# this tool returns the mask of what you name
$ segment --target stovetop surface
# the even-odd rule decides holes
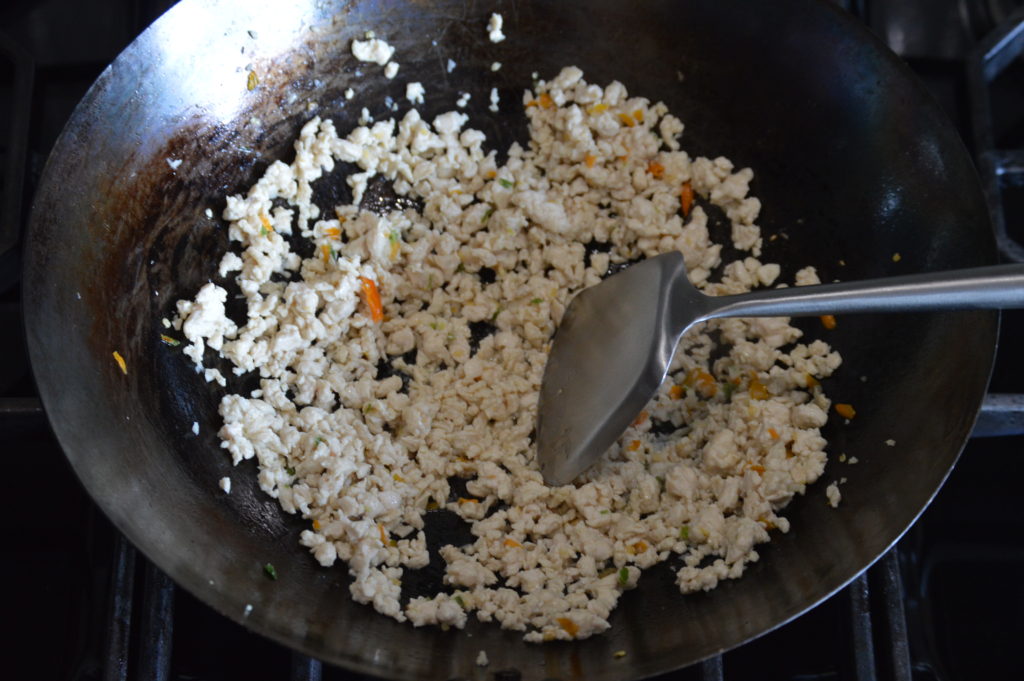
[[[0,256],[0,446],[7,469],[1,490],[7,506],[0,525],[6,548],[0,571],[7,602],[4,641],[10,679],[114,679],[105,671],[104,636],[110,625],[110,583],[119,537],[78,483],[38,409],[21,331],[18,248]],[[892,563],[901,573],[913,679],[1020,679],[1014,660],[1024,633],[1024,515],[1011,504],[1024,473],[1024,436],[971,439],[956,469],[929,509],[901,542]],[[170,2],[154,0],[47,0],[10,0],[0,11],[0,30],[33,54],[35,73],[25,197],[27,206],[48,154],[67,117],[98,74]],[[944,107],[970,146],[970,105],[964,78],[964,57],[976,42],[1015,9],[1011,0],[902,0],[847,3],[914,68]],[[692,668],[666,678],[724,678],[749,679],[859,679],[857,653],[850,645],[857,598],[847,590],[782,628],[723,656],[720,669]],[[173,651],[169,679],[249,679],[315,678],[295,673],[296,656],[215,613],[182,590],[174,590]],[[1018,149],[1024,145],[1024,63],[1019,58],[992,86],[995,139],[999,148]],[[991,391],[1024,393],[1024,313],[1006,312]],[[1019,238],[1024,232],[1024,186],[1005,187],[1003,204],[1010,232]],[[884,620],[870,632],[882,678],[901,678],[892,659]],[[0,62],[0,130],[6,129],[11,118],[12,68]],[[882,608],[884,569],[874,568],[868,579],[872,607]],[[323,679],[359,678],[325,666]],[[146,677],[133,658],[129,678]]]

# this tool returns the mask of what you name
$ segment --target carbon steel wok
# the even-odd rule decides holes
[[[345,568],[321,569],[296,541],[304,522],[283,512],[256,487],[251,462],[235,472],[217,444],[219,390],[204,383],[178,351],[160,344],[161,318],[208,279],[228,243],[224,224],[203,212],[221,213],[224,195],[246,189],[273,159],[289,156],[294,135],[315,109],[349,130],[363,105],[381,119],[385,94],[404,104],[404,83],[419,79],[427,88],[426,118],[451,108],[459,90],[471,91],[470,113],[498,149],[524,134],[520,98],[533,70],[548,78],[568,63],[579,65],[592,83],[620,79],[635,93],[662,100],[687,124],[683,142],[692,154],[722,154],[757,171],[753,192],[762,199],[767,259],[784,263],[784,278],[806,263],[818,266],[825,281],[992,264],[996,253],[979,182],[955,132],[919,83],[878,41],[827,2],[711,0],[639,3],[611,1],[526,3],[361,1],[185,0],[156,22],[105,71],[75,111],[49,160],[33,209],[25,275],[26,321],[37,382],[54,429],[83,484],[125,535],[172,578],[211,606],[259,633],[344,667],[389,677],[422,678],[474,677],[476,652],[486,649],[493,669],[517,668],[525,678],[633,679],[678,667],[744,642],[802,613],[847,583],[897,540],[931,499],[953,465],[975,419],[994,355],[997,313],[843,317],[828,338],[844,355],[844,367],[827,386],[830,396],[858,407],[854,421],[829,425],[830,451],[859,458],[856,467],[833,462],[822,481],[789,507],[793,531],[777,537],[746,575],[707,594],[680,596],[668,569],[651,570],[623,600],[607,634],[571,644],[527,645],[517,633],[472,623],[466,632],[414,629],[350,601]],[[396,46],[401,72],[393,82],[382,77],[382,68],[353,61],[348,43],[370,28]],[[505,15],[507,41],[488,43],[484,23],[495,8]],[[326,205],[346,191],[338,176],[322,181],[317,199]],[[824,485],[847,476],[839,509],[825,506]],[[502,114],[485,111],[491,85],[501,92]],[[233,471],[232,494],[220,494],[215,481]],[[271,582],[260,568],[273,562],[280,579]],[[111,357],[116,349],[128,362],[125,376]],[[342,95],[350,85],[358,94],[350,103]],[[247,88],[250,65],[259,85]]]

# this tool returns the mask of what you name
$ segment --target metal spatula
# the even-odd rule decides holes
[[[666,374],[680,337],[698,322],[727,317],[812,316],[831,314],[962,309],[1024,308],[1024,265],[1004,265],[817,286],[761,290],[743,295],[712,297],[700,293],[687,279],[682,253],[672,252],[645,260],[580,293],[571,302],[558,329],[544,373],[538,409],[537,440],[540,469],[548,485],[567,484],[595,463],[625,430],[655,393]]]

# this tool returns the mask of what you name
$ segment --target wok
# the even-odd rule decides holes
[[[399,678],[473,677],[476,652],[486,649],[493,669],[517,668],[524,678],[633,679],[672,669],[743,643],[798,615],[842,587],[893,544],[922,511],[948,474],[972,426],[991,370],[998,319],[994,312],[845,317],[827,337],[844,355],[844,367],[825,387],[833,398],[856,405],[856,419],[827,427],[831,453],[858,457],[856,467],[833,462],[822,481],[788,508],[793,530],[775,538],[745,576],[708,593],[681,596],[665,566],[647,573],[614,613],[609,633],[579,642],[528,646],[517,633],[473,623],[466,632],[414,629],[350,601],[345,568],[322,569],[296,541],[304,522],[282,511],[256,487],[251,461],[234,471],[216,439],[220,390],[203,382],[179,351],[160,344],[161,318],[206,282],[227,245],[226,226],[218,219],[224,195],[245,190],[274,158],[287,157],[298,129],[314,112],[334,118],[342,131],[354,126],[360,106],[383,118],[385,94],[404,104],[404,83],[419,79],[427,88],[426,118],[452,108],[459,91],[470,91],[472,120],[499,150],[524,134],[520,97],[533,72],[552,78],[563,65],[577,64],[592,83],[622,80],[633,93],[664,100],[687,125],[683,144],[693,154],[722,154],[757,171],[752,191],[762,199],[767,261],[783,262],[785,279],[804,264],[815,264],[826,281],[992,264],[995,250],[982,192],[967,154],[946,118],[909,71],[873,37],[829,3],[800,1],[564,2],[360,1],[184,0],[149,28],[101,76],[75,111],[51,155],[33,206],[24,280],[26,323],[39,390],[57,436],[82,483],[122,532],[174,580],[217,610],[272,639],[352,670]],[[396,46],[402,71],[390,82],[379,67],[354,62],[347,45],[370,28]],[[484,26],[494,9],[505,14],[507,41],[490,44]],[[321,181],[316,199],[326,205],[347,191],[338,174]],[[848,477],[839,509],[825,506],[824,485]],[[491,85],[501,92],[502,114],[485,111]],[[219,493],[217,479],[232,473],[232,494]],[[125,375],[111,357],[115,349],[127,360]],[[277,566],[277,582],[261,572],[267,562]]]

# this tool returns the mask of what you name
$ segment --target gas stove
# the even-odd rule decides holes
[[[279,646],[220,616],[176,586],[115,530],[80,487],[50,430],[33,384],[21,327],[21,250],[28,208],[50,149],[73,108],[95,78],[137,34],[172,4],[166,0],[9,0],[0,11],[0,401],[0,438],[8,467],[3,494],[8,501],[2,529],[8,548],[0,569],[7,605],[8,678],[71,679],[247,679],[363,679]],[[1014,661],[1024,630],[1019,613],[1024,603],[1024,516],[1007,509],[1024,470],[1024,312],[1004,312],[996,368],[984,410],[957,467],[928,510],[892,550],[839,594],[792,622],[740,648],[662,678],[669,679],[851,679],[938,680],[1019,678]],[[1024,11],[1018,0],[848,0],[839,4],[862,20],[915,70],[945,109],[973,153],[986,188],[1003,260],[1024,262]],[[482,677],[515,681],[516,673],[488,669]]]

